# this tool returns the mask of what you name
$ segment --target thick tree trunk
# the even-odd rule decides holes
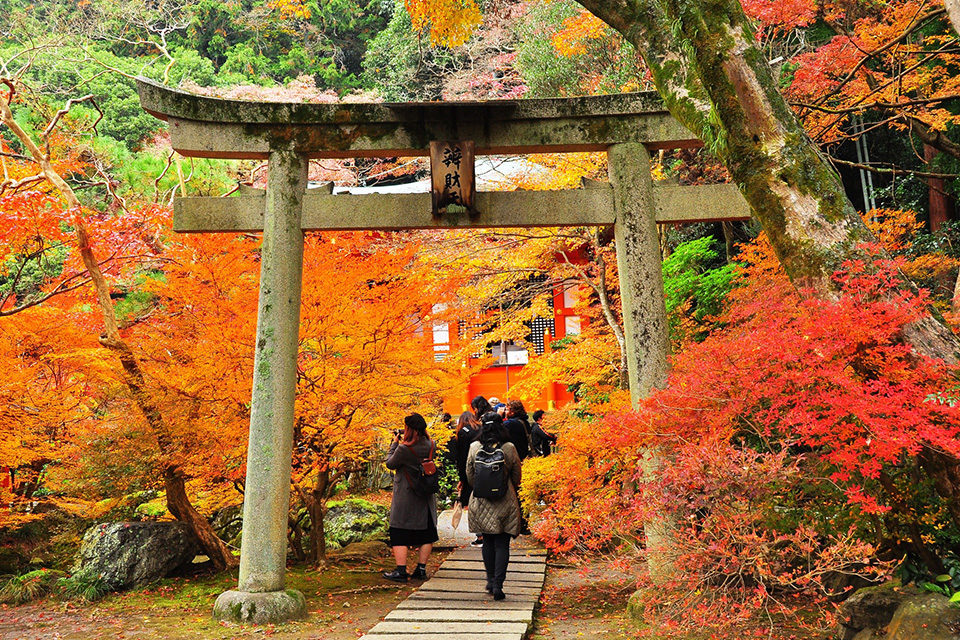
[[[952,199],[946,193],[947,186],[944,178],[927,177],[929,200],[928,208],[930,231],[937,232],[946,223],[954,218],[954,207]],[[938,154],[938,149],[928,144],[924,144],[924,161],[930,166]]]
[[[230,551],[226,545],[216,534],[209,522],[192,505],[187,495],[185,487],[185,475],[180,468],[175,465],[169,465],[164,471],[164,483],[168,510],[180,521],[188,524],[199,540],[204,552],[210,559],[216,569],[220,571],[238,565],[239,561]]]
[[[944,4],[950,21],[956,32],[960,34],[960,0],[944,0]]]
[[[308,558],[302,547],[303,531],[298,519],[294,517],[288,517],[288,524],[289,529],[288,536],[288,540],[292,551],[297,562],[303,562]]]
[[[845,260],[862,256],[860,244],[874,239],[844,194],[841,182],[813,142],[809,140],[781,94],[766,60],[756,45],[750,22],[737,0],[663,0],[578,0],[582,5],[617,30],[642,53],[667,108],[682,123],[702,138],[709,149],[721,157],[765,230],[788,276],[799,286],[812,288],[819,296],[835,297],[838,285],[830,278]],[[935,313],[905,330],[905,340],[920,353],[955,363],[960,362],[960,343]]]
[[[324,520],[327,491],[330,483],[329,476],[329,471],[320,471],[314,487],[310,493],[307,502],[307,507],[311,520],[310,543],[312,561],[318,566],[322,566],[327,563]]]
[[[958,274],[956,282],[952,300],[952,306],[951,310],[953,315],[960,315],[960,271]]]

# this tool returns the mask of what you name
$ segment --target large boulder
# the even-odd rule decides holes
[[[198,542],[186,524],[175,522],[115,522],[94,525],[85,532],[78,557],[73,571],[85,570],[100,575],[115,591],[157,580],[166,576],[192,561],[199,548]]]
[[[899,606],[906,600],[921,593],[912,586],[904,587],[897,580],[877,586],[864,588],[857,591],[840,606],[839,616],[841,640],[851,640],[863,629],[882,629],[890,622]]]
[[[960,610],[953,606],[947,597],[933,593],[928,593],[909,598],[903,602],[894,615],[887,628],[886,640],[960,640]]]
[[[226,506],[216,511],[210,519],[210,524],[219,537],[226,542],[231,542],[239,536],[242,530],[243,503]]]
[[[365,500],[353,498],[349,498],[342,501],[332,501],[328,503],[327,510],[324,520],[324,530],[327,543],[339,547],[343,547],[351,543],[364,541],[387,536],[389,510],[385,507]]]

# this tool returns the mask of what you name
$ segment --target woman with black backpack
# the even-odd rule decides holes
[[[395,471],[389,523],[389,536],[396,563],[395,570],[382,572],[384,578],[399,582],[406,582],[410,576],[415,579],[426,579],[426,565],[434,543],[438,540],[436,491],[424,477],[425,468],[432,466],[436,450],[435,443],[427,436],[427,425],[421,414],[413,413],[404,419],[405,427],[392,443],[386,463],[387,468]],[[407,572],[408,547],[419,547],[419,563],[411,576]],[[436,475],[435,465],[432,470]]]
[[[483,534],[482,555],[487,577],[487,591],[493,595],[495,600],[503,600],[505,596],[503,589],[509,558],[510,539],[519,535],[521,526],[521,513],[516,489],[521,482],[521,463],[515,447],[508,439],[508,435],[504,430],[501,416],[493,411],[482,415],[479,439],[470,445],[466,468],[468,479],[473,488],[468,511],[468,525],[471,532]]]

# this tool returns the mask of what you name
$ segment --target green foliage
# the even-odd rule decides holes
[[[58,580],[66,575],[64,572],[45,569],[39,569],[11,578],[0,590],[0,603],[7,604],[21,604],[38,599],[50,594],[54,589]]]
[[[634,86],[638,83],[636,54],[632,45],[614,36],[585,42],[586,53],[566,57],[558,53],[551,37],[562,28],[564,21],[577,15],[583,8],[571,0],[556,0],[549,2],[533,3],[526,17],[518,26],[516,65],[529,87],[531,97],[549,97],[579,95],[586,93],[619,93],[626,86]],[[583,79],[590,79],[590,88],[582,86]]]
[[[936,233],[925,232],[917,233],[907,254],[911,257],[916,257],[929,254],[941,254],[955,258],[960,258],[960,221],[955,220],[946,222]]]
[[[13,256],[9,257],[6,262],[0,265],[0,300],[11,294],[22,304],[38,294],[43,283],[60,275],[68,253],[68,248],[64,246],[56,246],[43,251],[38,255],[34,254]]]
[[[440,488],[437,494],[438,507],[444,509],[452,507],[459,497],[457,486],[459,482],[459,477],[455,462],[454,460],[444,460],[442,465],[439,466],[440,478],[439,480]]]
[[[427,46],[426,39],[414,32],[410,17],[401,0],[397,0],[390,22],[369,44],[363,60],[363,69],[368,77],[376,80],[376,88],[387,101],[437,100],[442,97],[442,85],[444,74],[458,64],[458,55],[448,48]]]
[[[924,590],[933,593],[937,593],[951,598],[951,602],[960,604],[960,558],[952,551],[948,551],[940,557],[946,573],[935,575],[930,573],[929,569],[918,559],[908,555],[898,568],[896,573],[903,583],[914,583]]]
[[[565,0],[560,2],[537,3],[531,9],[527,17],[519,27],[517,66],[529,87],[531,97],[554,97],[568,94],[572,88],[577,86],[582,70],[576,57],[559,56],[550,38],[546,35],[557,31],[564,20],[577,14],[578,10],[577,4]]]
[[[0,590],[0,603],[17,605],[29,602],[54,594],[66,599],[80,599],[90,602],[98,600],[111,591],[110,587],[100,576],[88,570],[80,571],[70,575],[62,571],[46,569],[45,568],[32,571],[9,579]]]
[[[711,235],[679,244],[662,265],[666,306],[672,332],[677,339],[681,321],[688,315],[697,322],[720,313],[726,296],[735,284],[736,278],[735,266],[728,264],[716,266],[721,254],[714,248],[715,240]]]
[[[88,602],[98,601],[111,591],[109,584],[99,575],[88,569],[84,569],[56,581],[56,587],[60,592],[61,596],[67,599],[79,599]]]

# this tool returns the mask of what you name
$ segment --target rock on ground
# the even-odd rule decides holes
[[[74,571],[85,570],[98,574],[115,590],[123,589],[161,579],[186,564],[190,563],[196,554],[199,547],[197,540],[185,524],[177,522],[115,522],[94,525],[85,532]]]
[[[935,593],[930,593],[912,597],[904,601],[894,615],[887,629],[887,640],[960,640],[960,609],[954,608],[946,597]]]
[[[882,629],[890,622],[899,606],[908,598],[919,594],[918,590],[912,587],[904,587],[898,582],[894,581],[882,585],[860,589],[848,598],[840,607],[839,618],[841,625],[840,634],[841,640],[851,640],[863,629]]]
[[[364,541],[379,537],[386,537],[389,510],[385,507],[365,500],[353,498],[348,498],[341,501],[332,501],[327,504],[327,510],[324,520],[324,530],[327,543],[341,547],[352,543]]]
[[[235,539],[240,535],[242,528],[242,514],[243,506],[241,502],[240,504],[230,505],[217,510],[210,520],[210,524],[220,538],[229,543]]]

